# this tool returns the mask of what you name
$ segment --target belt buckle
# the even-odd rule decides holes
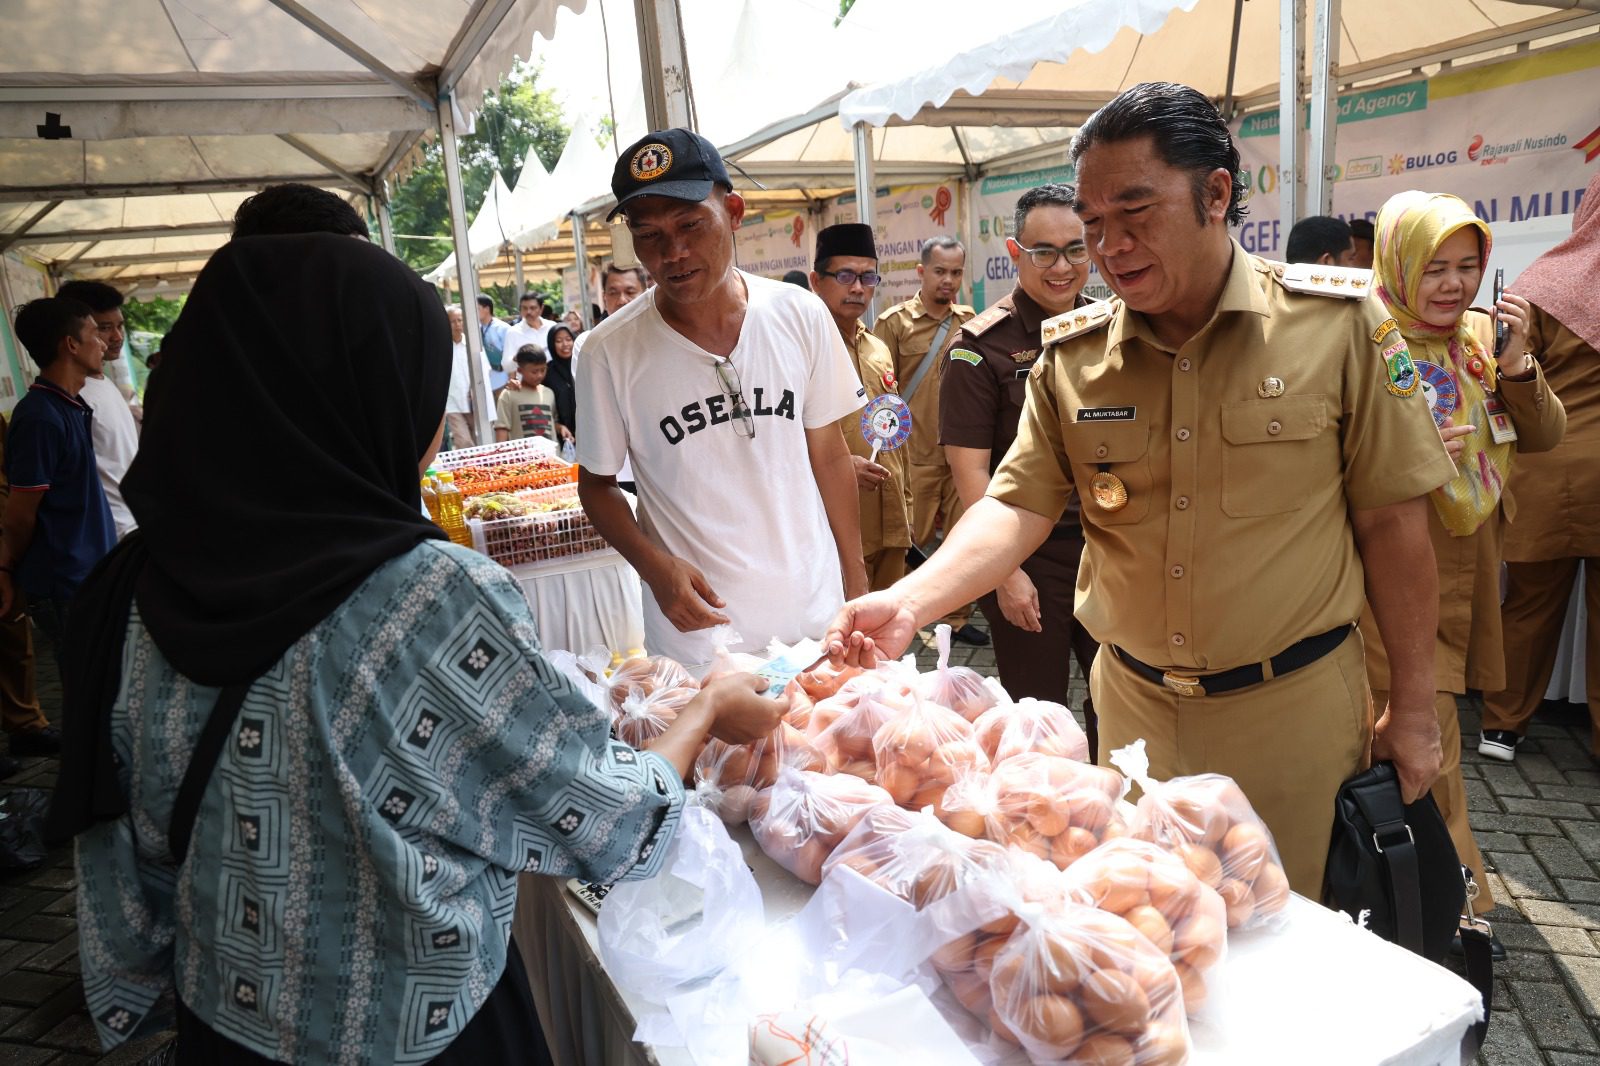
[[[1162,677],[1163,684],[1183,697],[1205,696],[1199,677],[1187,677],[1168,672],[1163,672]]]

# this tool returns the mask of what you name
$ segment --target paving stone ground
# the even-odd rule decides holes
[[[1511,955],[1497,970],[1493,1021],[1479,1063],[1488,1066],[1589,1066],[1600,1061],[1600,805],[1600,765],[1589,755],[1588,722],[1582,707],[1547,704],[1535,720],[1514,765],[1497,764],[1476,755],[1480,704],[1474,699],[1461,700],[1464,772],[1472,817],[1499,906],[1489,915]],[[62,847],[36,869],[0,875],[0,1066],[69,1066],[93,1063],[133,1066],[155,1061],[168,1038],[160,1034],[111,1055],[101,1055],[83,1000],[79,978],[71,851]],[[0,782],[0,791],[55,786],[55,759],[26,759],[12,776]],[[40,701],[53,721],[60,715],[60,687],[52,655],[41,642],[38,670]],[[995,675],[992,649],[955,646],[950,661]],[[937,658],[929,643],[917,651],[920,667],[931,670]],[[1083,679],[1075,676],[1069,698],[1079,707],[1086,692]]]

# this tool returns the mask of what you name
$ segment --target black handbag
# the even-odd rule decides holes
[[[1436,963],[1442,963],[1458,933],[1462,942],[1468,980],[1483,996],[1484,1018],[1468,1035],[1469,1050],[1475,1054],[1486,1032],[1492,998],[1492,963],[1487,922],[1472,917],[1467,905],[1478,889],[1468,868],[1461,864],[1445,822],[1431,794],[1405,805],[1394,764],[1382,761],[1344,783],[1336,795],[1333,829],[1325,875],[1324,901],[1369,930]]]

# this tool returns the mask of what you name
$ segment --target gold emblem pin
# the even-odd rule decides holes
[[[1096,504],[1105,510],[1115,512],[1125,507],[1128,501],[1128,493],[1125,484],[1114,474],[1104,471],[1094,474],[1090,484],[1090,493]]]
[[[1284,394],[1285,388],[1283,381],[1276,377],[1267,377],[1258,386],[1258,395],[1262,398],[1275,398]]]
[[[1330,278],[1331,284],[1336,287],[1341,287],[1346,283],[1346,279],[1340,275],[1336,275]]]
[[[1074,317],[1074,325],[1080,328],[1086,325],[1088,321],[1088,316],[1084,314],[1080,314]]]
[[[1325,279],[1325,275],[1315,273],[1311,273],[1309,277],[1310,282],[1314,284],[1322,284]]]

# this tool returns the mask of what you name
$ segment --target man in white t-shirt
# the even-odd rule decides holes
[[[621,154],[611,183],[637,251],[656,286],[591,331],[577,383],[579,493],[595,528],[636,567],[651,592],[645,603],[646,649],[695,665],[711,660],[709,628],[727,620],[743,639],[741,649],[758,651],[773,638],[788,642],[821,635],[838,605],[866,588],[853,463],[837,421],[863,404],[863,389],[826,307],[811,293],[739,271],[734,265],[734,235],[745,209],[714,146],[689,130],[654,131]],[[637,520],[615,481],[625,455],[630,456],[639,499]]]
[[[509,375],[517,375],[516,355],[526,345],[532,344],[541,352],[548,353],[546,338],[551,324],[542,318],[543,300],[534,292],[525,292],[519,299],[520,319],[509,327],[504,336],[500,367]]]
[[[446,308],[453,341],[452,368],[447,395],[446,421],[451,433],[451,447],[458,449],[491,442],[477,440],[472,419],[471,388],[467,346],[464,337],[464,313],[460,306],[452,305]],[[481,390],[478,402],[480,409],[488,413],[492,422],[496,408],[486,374],[481,379]]]
[[[137,523],[122,497],[120,483],[138,449],[138,430],[128,401],[114,381],[103,373],[87,377],[79,397],[92,409],[91,429],[97,467],[119,539],[136,528]],[[122,309],[124,298],[118,290],[102,282],[81,280],[63,283],[57,295],[78,300],[90,307],[101,339],[106,345],[105,368],[109,370],[113,361],[123,358],[125,324]]]

